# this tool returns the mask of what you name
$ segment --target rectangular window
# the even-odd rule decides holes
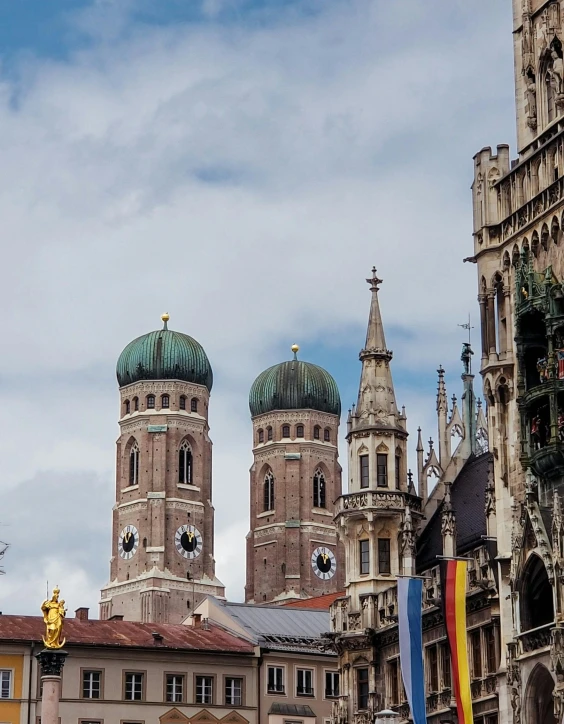
[[[281,667],[268,666],[268,683],[267,687],[268,693],[284,693],[284,669]]]
[[[498,667],[497,658],[497,646],[494,626],[489,626],[484,629],[486,656],[486,670],[488,674],[496,673]]]
[[[7,699],[11,698],[11,690],[12,670],[0,670],[0,699]]]
[[[450,651],[447,643],[441,645],[440,649],[441,651],[441,669],[443,689],[451,689],[451,674]]]
[[[427,646],[428,681],[428,689],[429,693],[438,693],[439,689],[438,680],[438,670],[437,649],[436,645]]]
[[[329,671],[325,671],[325,697],[330,698],[339,697],[339,672]]]
[[[369,488],[369,455],[360,455],[360,488]]]
[[[166,674],[166,702],[172,702],[179,703],[183,702],[184,690],[184,676],[176,674]]]
[[[472,656],[472,674],[473,678],[477,679],[482,677],[481,641],[480,630],[475,630],[470,633],[470,645]]]
[[[388,688],[390,700],[389,703],[392,706],[399,705],[399,689],[398,666],[398,658],[388,662]]]
[[[377,454],[377,487],[387,487],[388,485],[387,454]]]
[[[138,701],[142,700],[143,690],[143,673],[138,673],[129,672],[125,674],[125,700],[134,701]]]
[[[378,569],[380,574],[387,574],[391,573],[390,539],[378,539]]]
[[[297,696],[314,696],[313,679],[313,670],[309,669],[297,669]]]
[[[209,676],[196,676],[196,703],[205,704],[213,704],[213,677]]]
[[[369,690],[369,672],[368,668],[359,668],[357,671],[357,708],[360,710],[364,710],[368,708]]]
[[[233,678],[229,677],[225,679],[225,704],[231,706],[242,706],[242,686],[243,680],[240,678]]]
[[[362,540],[359,542],[360,556],[360,575],[370,574],[370,549],[369,551],[370,544],[369,540]]]
[[[400,483],[401,475],[400,477],[401,469],[401,458],[398,454],[395,457],[395,486],[398,491],[400,488]]]
[[[82,684],[82,697],[89,699],[99,699],[101,691],[101,672],[97,671],[83,671]]]

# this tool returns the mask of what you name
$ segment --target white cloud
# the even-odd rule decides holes
[[[457,371],[461,323],[475,300],[475,269],[460,262],[472,252],[469,186],[473,153],[492,137],[504,142],[513,132],[510,10],[492,2],[477,7],[445,0],[430,7],[419,2],[333,2],[305,17],[293,12],[249,25],[194,24],[163,28],[129,25],[126,5],[98,3],[79,20],[94,42],[66,62],[27,59],[20,86],[5,80],[0,91],[0,217],[3,223],[5,273],[0,298],[5,314],[0,400],[3,410],[0,446],[4,462],[2,488],[14,503],[0,511],[0,538],[13,538],[1,584],[14,611],[32,612],[46,573],[68,577],[78,605],[96,600],[108,559],[117,399],[112,369],[122,347],[134,337],[156,327],[161,311],[171,312],[171,327],[191,333],[206,347],[216,375],[210,415],[213,435],[218,574],[229,583],[229,596],[241,597],[251,441],[246,395],[255,374],[276,360],[273,351],[298,339],[305,359],[316,354],[310,339],[347,344],[368,316],[368,293],[363,280],[374,262],[384,278],[382,305],[395,367],[416,373],[442,363]],[[13,533],[23,507],[30,522],[42,513],[38,497],[16,495],[28,479],[47,491],[61,491],[54,481],[77,486],[94,474],[104,490],[92,535],[95,564],[70,557],[80,523],[77,498],[62,493],[57,514],[69,522],[53,535],[58,570],[45,556],[37,557]],[[434,389],[422,391],[414,402],[398,389],[398,401],[407,405],[413,438],[419,417],[432,416]],[[356,380],[359,365],[353,355],[349,369]]]

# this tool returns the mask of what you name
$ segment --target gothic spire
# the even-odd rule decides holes
[[[375,266],[372,268],[372,278],[367,279],[371,292],[371,302],[365,347],[360,353],[359,357],[362,363],[362,368],[356,412],[356,417],[361,420],[363,425],[373,426],[382,424],[395,427],[399,424],[399,418],[389,363],[393,356],[391,351],[387,350],[378,296],[379,286],[383,281],[377,277]]]

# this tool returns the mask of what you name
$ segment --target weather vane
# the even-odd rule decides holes
[[[471,325],[471,318],[469,313],[468,318],[468,322],[463,324],[456,325],[464,329],[468,330],[468,344],[471,345],[471,330],[475,328]]]

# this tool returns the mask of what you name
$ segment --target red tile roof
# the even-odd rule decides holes
[[[67,618],[64,627],[64,635],[68,641],[65,647],[78,646],[95,646],[182,649],[182,650],[247,654],[252,654],[254,650],[252,644],[245,640],[235,636],[210,623],[209,630],[185,625],[156,624],[115,620],[88,620],[84,621],[74,618]],[[41,642],[44,629],[43,617],[4,615],[0,615],[0,642],[14,641]],[[157,641],[152,633],[158,634]],[[162,635],[162,642],[158,637]]]
[[[300,608],[322,610],[328,610],[334,601],[339,598],[346,595],[346,591],[341,591],[336,593],[324,594],[319,596],[306,599],[293,600],[287,603],[283,604],[286,607]]]

